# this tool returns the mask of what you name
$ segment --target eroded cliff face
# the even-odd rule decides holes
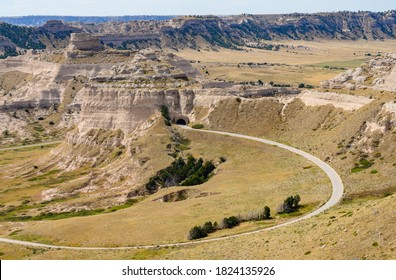
[[[179,115],[191,116],[193,110],[194,98],[200,86],[194,78],[198,74],[191,68],[186,71],[179,67],[175,66],[181,59],[171,55],[166,55],[149,50],[138,53],[131,61],[114,65],[111,69],[109,75],[97,75],[93,77],[89,81],[79,93],[77,98],[81,103],[81,114],[77,125],[81,133],[93,128],[112,129],[122,129],[126,134],[131,133],[164,105],[168,107],[172,117]]]
[[[322,86],[326,88],[337,89],[347,88],[352,90],[357,89],[372,88],[378,90],[382,90],[396,92],[396,53],[386,54],[386,57],[378,57],[369,61],[354,69],[348,70],[340,74],[332,80],[322,82]]]

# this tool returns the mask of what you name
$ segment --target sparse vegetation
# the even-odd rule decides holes
[[[164,121],[166,126],[170,126],[172,125],[169,113],[169,110],[167,106],[163,105],[162,105],[160,109],[161,113],[165,120]]]
[[[352,168],[351,172],[353,173],[357,173],[369,168],[374,164],[374,160],[368,160],[365,158],[361,158],[359,161],[359,163],[356,163],[354,167]]]
[[[204,125],[202,124],[196,124],[192,125],[192,128],[196,129],[200,129],[204,128]]]

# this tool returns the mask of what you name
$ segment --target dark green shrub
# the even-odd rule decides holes
[[[189,233],[188,238],[190,240],[198,239],[203,238],[208,236],[208,235],[204,230],[203,228],[199,226],[196,226],[192,228]]]
[[[226,228],[232,228],[239,225],[240,224],[240,220],[236,217],[234,216],[230,216],[232,217],[224,218],[223,221],[223,227]]]
[[[146,185],[146,189],[151,193],[154,193],[158,188],[162,187],[179,186],[191,186],[201,184],[207,181],[211,172],[216,168],[213,163],[209,161],[204,163],[203,159],[201,158],[197,160],[193,157],[189,156],[186,161],[180,157],[173,162],[170,166],[157,172],[157,174],[149,179],[149,181]]]
[[[301,199],[299,195],[297,194],[298,195],[287,197],[285,200],[279,207],[277,212],[280,213],[289,213],[297,211],[300,206],[299,207],[299,203]]]
[[[271,217],[270,210],[271,209],[267,206],[264,207],[263,219],[270,219]]]
[[[208,234],[212,233],[216,231],[217,224],[216,221],[213,225],[213,223],[209,221],[210,222],[206,222],[202,227],[203,230]]]

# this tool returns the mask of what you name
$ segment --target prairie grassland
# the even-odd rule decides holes
[[[237,237],[232,239],[202,244],[145,250],[132,250],[80,251],[36,248],[0,243],[0,259],[130,259],[239,259],[243,260],[250,259],[328,259],[375,260],[396,259],[396,246],[394,204],[396,197],[393,195],[385,198],[373,198],[357,199],[339,205],[314,218],[282,228],[246,236]]]
[[[319,63],[328,63],[337,61],[344,65],[346,61],[354,61],[368,58],[367,53],[374,57],[378,52],[382,54],[392,52],[396,49],[396,40],[376,41],[371,41],[367,42],[363,40],[357,41],[324,41],[315,42],[307,41],[279,41],[278,44],[288,45],[289,49],[282,49],[279,51],[272,51],[256,49],[247,49],[243,51],[228,50],[222,49],[219,51],[208,51],[204,50],[198,51],[190,49],[186,49],[180,50],[177,54],[189,60],[208,63],[212,62],[217,63],[244,63],[248,62],[259,63],[278,63],[292,65],[309,65]],[[357,64],[353,63],[351,67]],[[294,45],[294,49],[290,48]]]
[[[242,51],[229,50],[211,51],[202,50],[198,51],[189,49],[179,50],[178,55],[193,62],[196,68],[203,74],[212,79],[223,79],[228,81],[243,82],[256,82],[259,80],[266,82],[272,81],[276,83],[289,84],[295,84],[303,83],[318,86],[320,82],[326,79],[332,78],[346,69],[356,67],[371,58],[377,55],[383,55],[396,49],[396,39],[382,42],[350,41],[351,42],[325,41],[314,42],[302,41],[287,41],[271,42],[271,43],[288,46],[288,48],[281,48],[280,51],[272,51],[246,48]]]
[[[34,166],[42,156],[49,152],[52,149],[58,145],[53,143],[53,145],[39,146],[12,150],[0,151],[0,179],[1,183],[0,188],[1,198],[0,203],[8,205],[20,205],[24,200],[29,200],[36,194],[38,189],[45,189],[31,181],[28,181],[28,175],[35,170]],[[12,174],[8,173],[20,172],[20,175]],[[55,174],[53,171],[52,174],[48,174],[48,178]]]
[[[18,239],[33,240],[49,243],[77,246],[119,246],[169,243],[187,241],[187,235],[190,228],[208,221],[219,222],[225,217],[242,214],[248,214],[252,211],[261,210],[266,204],[270,207],[274,216],[277,207],[286,197],[298,193],[302,198],[302,204],[306,206],[300,211],[305,212],[317,207],[327,200],[330,194],[330,182],[322,171],[316,167],[304,168],[311,165],[309,161],[277,148],[250,141],[215,135],[209,135],[193,131],[182,133],[191,140],[190,149],[183,153],[216,161],[221,157],[228,159],[218,167],[215,175],[207,183],[193,187],[187,187],[198,191],[205,195],[201,197],[188,199],[182,201],[165,203],[155,200],[167,194],[186,187],[177,187],[164,189],[129,208],[106,214],[84,217],[78,217],[52,221],[31,222],[3,225],[2,230],[2,236],[10,235]],[[246,223],[232,230],[224,230],[217,232],[215,236],[253,230],[286,220],[288,217],[277,217],[269,223],[255,222]]]
[[[297,86],[301,83],[309,85],[315,85],[317,86],[324,80],[330,79],[342,72],[342,70],[326,69],[320,68],[313,66],[304,66],[299,67],[291,66],[278,66],[250,67],[245,65],[237,67],[237,65],[229,66],[207,65],[204,70],[209,72],[209,77],[215,79],[220,79],[228,81],[241,82],[256,82],[260,80],[267,83],[272,82],[276,84],[287,84]]]

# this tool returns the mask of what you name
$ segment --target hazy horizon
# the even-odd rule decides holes
[[[350,11],[352,12],[361,11],[382,12],[396,9],[396,5],[394,0],[380,0],[375,2],[367,0],[352,0],[348,1],[340,0],[336,0],[329,2],[320,2],[313,0],[280,0],[276,1],[260,0],[231,0],[224,4],[224,1],[216,0],[203,0],[195,1],[173,0],[166,1],[160,0],[148,0],[144,1],[124,0],[115,0],[111,1],[103,0],[71,0],[67,1],[53,0],[2,0],[0,4],[0,17],[46,16],[110,17],[125,16],[166,16],[189,15],[216,15],[220,16],[244,14],[277,14],[300,13],[311,13]]]

